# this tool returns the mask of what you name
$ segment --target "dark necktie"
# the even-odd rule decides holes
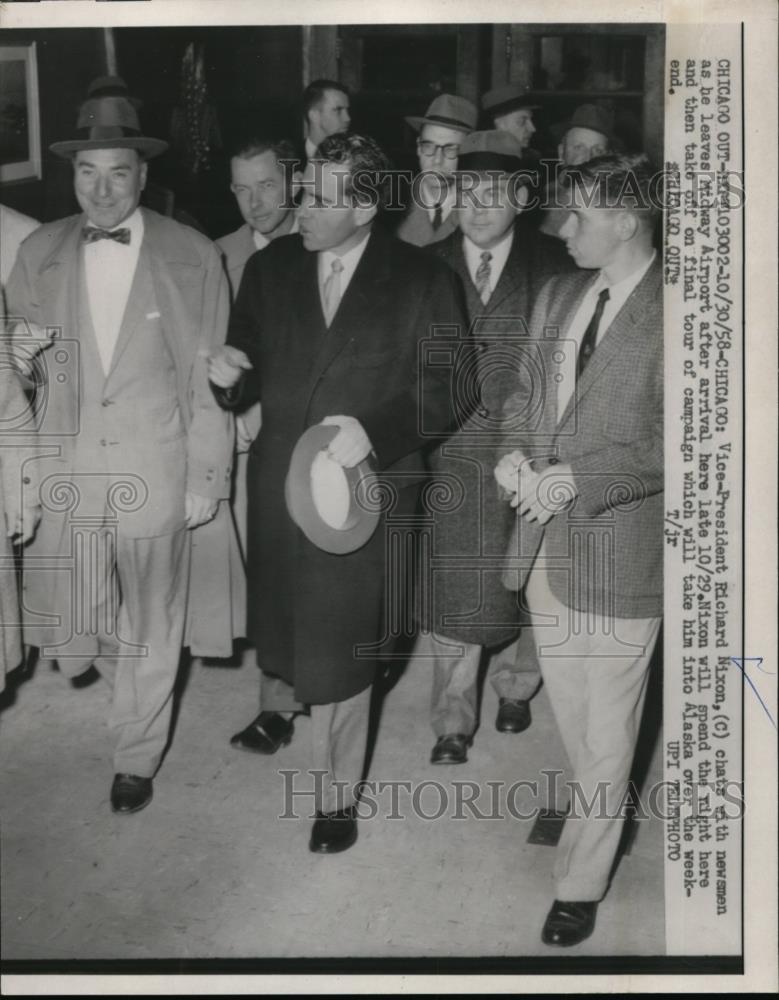
[[[125,245],[129,245],[131,238],[131,232],[129,228],[124,228],[109,230],[91,226],[83,228],[82,235],[83,242],[89,244],[104,239],[112,240]]]
[[[599,294],[596,307],[583,336],[579,350],[577,362],[577,379],[580,378],[595,349],[599,327],[604,309],[609,297],[609,288],[604,288]]]
[[[440,202],[435,206],[433,219],[432,224],[434,230],[438,230],[442,224],[443,219],[443,215],[442,208],[443,202]]]

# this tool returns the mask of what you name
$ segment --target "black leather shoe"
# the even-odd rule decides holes
[[[546,944],[566,947],[575,945],[583,941],[592,934],[595,924],[597,902],[574,902],[555,900],[547,916],[542,932],[542,941]]]
[[[463,734],[449,734],[439,737],[431,753],[430,762],[434,764],[461,764],[467,762],[467,749],[471,742],[471,738]]]
[[[332,854],[342,852],[348,849],[356,842],[358,834],[356,816],[356,809],[353,804],[345,809],[329,813],[317,812],[317,817],[313,825],[309,845],[310,852],[323,854]]]
[[[496,729],[500,732],[517,734],[527,729],[531,723],[531,715],[529,702],[525,700],[504,698],[500,697],[499,706],[495,724]]]
[[[246,728],[232,737],[230,741],[231,746],[253,752],[267,755],[274,754],[281,747],[290,743],[294,732],[294,724],[292,720],[285,718],[277,712],[263,711]]]
[[[141,810],[151,801],[153,793],[152,779],[126,773],[118,773],[114,777],[111,789],[110,798],[112,810],[116,813],[125,814],[133,813]]]

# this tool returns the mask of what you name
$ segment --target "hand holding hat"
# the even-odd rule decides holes
[[[357,419],[351,416],[328,416],[320,422],[325,426],[339,426],[339,431],[330,443],[327,450],[329,457],[343,467],[349,469],[353,468],[369,456],[372,450],[371,443],[364,429]]]

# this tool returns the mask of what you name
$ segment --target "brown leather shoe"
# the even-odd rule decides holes
[[[266,755],[274,754],[282,747],[290,743],[294,732],[294,724],[291,719],[287,719],[277,712],[261,711],[259,715],[243,730],[232,737],[230,741],[230,745],[237,748]]]
[[[546,944],[567,947],[580,943],[593,933],[598,903],[593,901],[575,902],[555,900],[547,916],[542,932],[542,941]]]
[[[499,707],[495,724],[496,729],[501,732],[518,734],[522,732],[530,726],[532,719],[528,700],[501,698],[499,700]]]
[[[358,834],[356,816],[356,807],[352,805],[345,809],[329,813],[317,812],[317,817],[313,825],[308,848],[314,853],[327,854],[339,853],[348,849],[356,842]]]
[[[467,748],[471,742],[471,737],[461,734],[447,734],[439,737],[431,753],[430,762],[434,764],[461,764],[467,762]]]
[[[152,779],[127,773],[117,773],[114,777],[110,794],[111,805],[113,812],[121,814],[133,813],[141,810],[151,801],[153,793]]]

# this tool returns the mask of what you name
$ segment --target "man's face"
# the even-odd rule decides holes
[[[598,192],[591,189],[586,191],[587,198],[592,202],[591,207],[585,207],[581,192],[575,189],[570,193],[573,206],[559,232],[559,236],[565,241],[567,249],[579,268],[607,268],[617,257],[623,245],[618,233],[618,227],[623,213],[621,209],[597,207]]]
[[[311,109],[309,113],[310,138],[317,145],[330,135],[346,132],[351,122],[349,97],[344,93],[336,90],[327,90],[320,105]]]
[[[248,159],[233,156],[231,163],[232,190],[244,219],[252,229],[267,237],[272,235],[287,219],[292,209],[285,206],[290,190],[285,184],[285,175],[273,150],[268,150]]]
[[[78,150],[74,158],[74,187],[77,200],[91,223],[97,227],[109,229],[116,227],[130,215],[138,205],[146,182],[147,164],[140,159],[137,151],[125,149]]]
[[[376,212],[357,207],[345,191],[349,171],[345,165],[313,161],[308,164],[303,176],[301,201],[297,212],[300,232],[305,248],[310,251],[334,250],[342,254],[361,239],[363,226]]]
[[[421,172],[436,172],[448,177],[456,170],[459,147],[466,135],[464,131],[428,123],[422,126],[417,142],[417,151]]]
[[[498,177],[480,176],[473,189],[463,193],[463,206],[459,211],[459,222],[461,230],[481,249],[489,249],[499,243],[514,223],[519,210],[519,192],[525,189],[509,189],[509,179],[505,176]]]
[[[608,140],[606,136],[598,131],[587,128],[576,126],[568,129],[558,149],[559,157],[566,166],[575,166],[583,163],[596,156],[605,155],[608,151]]]
[[[513,135],[518,141],[523,150],[529,146],[532,136],[536,132],[531,109],[517,109],[502,115],[496,116],[494,120],[495,127],[500,130],[505,131]]]

